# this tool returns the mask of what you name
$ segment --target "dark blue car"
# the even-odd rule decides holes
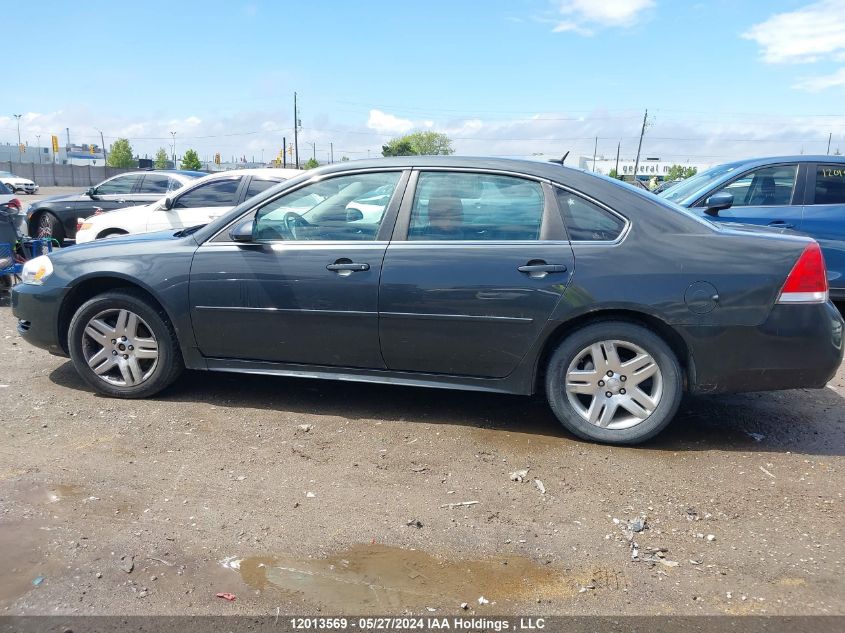
[[[782,231],[797,232],[813,237],[821,244],[827,268],[831,299],[845,302],[845,156],[802,155],[753,159],[723,164],[696,175],[659,194],[666,199],[699,212],[707,219],[769,226]]]

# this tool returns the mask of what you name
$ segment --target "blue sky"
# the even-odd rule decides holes
[[[127,135],[141,155],[170,144],[170,131],[177,131],[177,153],[193,146],[203,155],[275,156],[283,136],[292,137],[292,95],[299,93],[302,125],[300,152],[310,156],[312,142],[321,161],[334,142],[335,158],[375,156],[389,137],[420,128],[449,133],[458,153],[504,155],[592,154],[594,137],[599,136],[599,153],[614,154],[620,140],[623,155],[634,154],[644,107],[651,113],[644,149],[648,154],[711,162],[747,155],[826,151],[828,131],[834,134],[833,146],[845,149],[845,16],[840,3],[795,1],[565,0],[242,2],[30,2],[25,11],[34,17],[32,33],[7,49],[6,60],[33,80],[14,82],[4,94],[5,112],[0,112],[0,142],[17,142],[13,113],[22,113],[22,138],[32,144],[70,127],[73,142],[98,142],[101,129],[108,140]]]

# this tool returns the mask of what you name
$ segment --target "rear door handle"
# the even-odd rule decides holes
[[[327,270],[332,271],[341,272],[346,271],[351,272],[362,271],[366,271],[370,269],[369,263],[355,263],[347,261],[339,261],[326,266]]]
[[[544,276],[549,273],[562,273],[567,271],[567,267],[564,265],[560,265],[541,263],[530,264],[530,263],[517,268],[519,272],[526,273],[532,276]]]

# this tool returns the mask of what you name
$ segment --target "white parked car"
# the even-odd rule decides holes
[[[39,190],[39,186],[31,180],[17,176],[7,171],[0,171],[0,181],[8,187],[13,193],[22,192],[29,194],[34,194]]]
[[[121,235],[184,228],[207,223],[249,198],[281,182],[305,172],[295,169],[264,168],[227,171],[209,175],[194,181],[175,192],[149,205],[135,206],[102,213],[86,218],[80,222],[76,234],[76,244]]]

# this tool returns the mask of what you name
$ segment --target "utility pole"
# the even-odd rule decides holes
[[[296,168],[299,169],[300,165],[298,149],[298,140],[299,118],[297,104],[297,94],[298,93],[294,92],[294,136],[295,154]]]
[[[174,169],[176,168],[176,162],[175,143],[176,131],[171,131],[172,139],[172,158]]]
[[[596,135],[595,140],[594,147],[594,151],[592,165],[592,172],[594,172],[595,174],[596,168],[596,164],[595,166],[596,161],[597,149],[597,142],[598,138]]]
[[[283,163],[283,167],[287,168],[287,148],[286,137],[283,137],[282,155]]]
[[[101,146],[104,158],[104,166],[107,162],[107,154],[105,146],[103,133],[100,129],[94,128],[100,133],[101,139]]]
[[[616,177],[619,178],[618,168],[619,164],[620,151],[621,145],[621,141],[619,141],[617,147],[616,163],[615,168]]]
[[[316,142],[312,142],[309,144],[312,144],[312,157],[315,162],[316,160]]]
[[[636,158],[635,162],[634,171],[634,179],[637,180],[637,173],[638,167],[641,151],[642,142],[646,127],[647,121],[647,110],[646,108],[643,120]]]
[[[40,149],[40,134],[36,134],[37,144],[37,150],[39,158],[39,164],[43,163],[42,162],[42,159]]]
[[[832,133],[833,132],[829,133],[829,137],[828,141],[827,150],[826,154],[829,155],[830,153],[830,148],[832,137]]]
[[[333,156],[333,142],[330,142],[330,157],[329,161],[332,165],[334,161]]]

